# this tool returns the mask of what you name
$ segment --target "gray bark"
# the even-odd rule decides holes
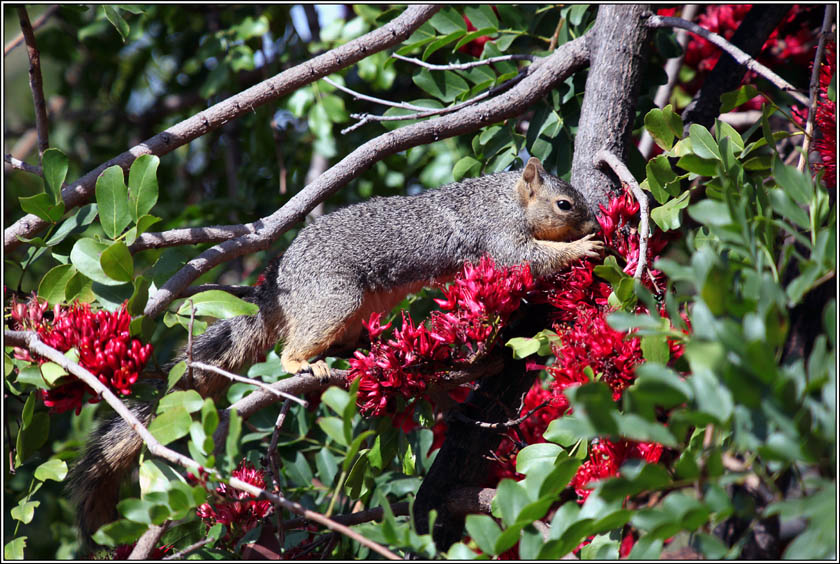
[[[648,5],[601,5],[599,9],[595,27],[589,35],[590,65],[575,144],[571,177],[571,182],[584,196],[591,206],[607,202],[610,196],[620,190],[620,184],[612,172],[595,166],[593,158],[599,149],[607,149],[626,163],[637,100],[649,31],[645,25],[643,16],[648,10]]]

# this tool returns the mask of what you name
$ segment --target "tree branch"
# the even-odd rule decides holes
[[[46,9],[31,25],[33,32],[40,27],[58,10],[59,6],[57,5],[53,5]],[[4,56],[8,55],[15,48],[24,41],[24,35],[22,32],[4,46]]]
[[[648,19],[647,24],[650,28],[675,27],[685,29],[691,33],[702,37],[733,57],[737,63],[762,76],[782,90],[787,92],[799,102],[804,105],[808,103],[808,99],[799,92],[796,88],[774,72],[734,45],[718,34],[709,31],[692,22],[686,21],[680,18],[654,15]]]
[[[6,329],[4,335],[6,344],[24,347],[36,354],[54,362],[78,378],[102,397],[115,412],[126,421],[141,438],[151,453],[172,463],[185,467],[197,473],[202,466],[194,460],[162,445],[124,404],[92,373],[78,364],[69,360],[64,354],[40,341],[36,333],[31,331],[13,331]],[[213,469],[203,468],[213,480],[225,481],[231,486],[250,494],[257,499],[267,499],[295,513],[345,535],[359,543],[390,559],[400,559],[396,554],[345,526],[284,497],[267,491],[235,477],[225,478]]]
[[[808,160],[811,141],[813,135],[819,89],[819,81],[820,69],[825,47],[826,38],[830,35],[834,5],[827,5],[826,7],[815,56],[809,86],[808,114],[802,148],[797,166],[798,171],[804,171],[806,164],[808,164]]]
[[[169,521],[165,521],[162,525],[151,525],[136,543],[128,557],[128,560],[147,560],[152,551],[156,548],[161,537],[168,527]]]
[[[539,64],[537,68],[510,90],[485,102],[472,106],[461,111],[387,132],[363,144],[290,199],[283,207],[259,222],[261,226],[256,232],[216,245],[189,262],[152,296],[146,306],[145,315],[156,317],[198,276],[216,265],[247,253],[265,249],[284,232],[301,219],[320,202],[382,158],[412,147],[467,133],[519,114],[546,94],[560,82],[587,63],[588,53],[585,36],[563,45]]]
[[[210,372],[221,375],[231,380],[248,384],[259,388],[279,398],[293,401],[304,407],[308,407],[308,402],[295,396],[274,388],[260,381],[238,375],[215,366],[200,362],[188,362],[188,366],[200,370]]]
[[[649,234],[649,204],[648,199],[628,168],[613,154],[606,150],[602,150],[597,152],[594,159],[596,164],[604,163],[610,166],[613,171],[623,183],[629,186],[640,206],[639,241],[639,257],[634,276],[635,280],[640,280],[646,266],[647,256],[647,245]]]
[[[97,167],[63,189],[62,194],[67,210],[84,203],[92,196],[97,178],[108,166],[119,165],[126,171],[136,158],[145,154],[164,155],[236,118],[249,113],[255,108],[277,99],[303,86],[344,68],[372,54],[397,44],[404,40],[417,28],[437,11],[441,6],[410,5],[402,14],[376,30],[261,82],[167,129]],[[4,231],[4,250],[9,253],[21,243],[18,237],[29,237],[47,226],[47,222],[32,214],[27,214]]]
[[[21,30],[27,47],[27,51],[30,64],[29,69],[29,81],[32,92],[34,106],[36,127],[38,139],[39,158],[44,152],[49,146],[49,137],[46,104],[43,91],[43,84],[40,65],[40,55],[35,41],[34,32],[25,6],[18,6]]]
[[[457,63],[442,65],[432,64],[422,60],[415,58],[408,57],[395,53],[391,55],[394,58],[417,65],[430,70],[438,70],[442,71],[449,70],[465,70],[498,62],[520,60],[534,61],[538,57],[528,54],[510,54],[464,63]]]
[[[32,165],[14,157],[10,154],[5,154],[4,159],[5,163],[9,165],[13,169],[24,171],[38,176],[43,178],[43,171],[41,167],[36,165]]]
[[[645,60],[644,54],[650,31],[644,24],[643,15],[648,11],[645,5],[604,5],[599,6],[596,22],[589,34],[592,50],[589,74],[587,78],[572,161],[571,184],[584,195],[591,206],[608,201],[610,194],[619,192],[619,185],[615,176],[595,165],[592,156],[600,150],[606,150],[617,156],[620,161],[627,162],[637,99]]]

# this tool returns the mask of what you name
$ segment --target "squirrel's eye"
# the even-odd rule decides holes
[[[572,205],[570,201],[563,199],[556,201],[556,204],[559,210],[566,211],[568,211],[572,209]]]

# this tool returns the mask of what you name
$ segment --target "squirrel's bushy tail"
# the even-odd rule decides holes
[[[136,462],[143,445],[143,441],[130,425],[119,416],[114,416],[101,424],[92,434],[88,442],[84,453],[70,471],[68,486],[71,499],[77,509],[76,518],[83,544],[89,547],[93,533],[101,526],[116,518],[116,504],[119,498],[119,491],[123,476],[128,473]],[[154,412],[154,403],[135,403],[129,406],[132,412],[144,425],[148,425]]]
[[[91,536],[101,526],[117,518],[116,506],[122,480],[135,465],[143,446],[142,438],[121,417],[117,416],[104,422],[91,435],[83,455],[71,470],[68,485],[70,496],[77,509],[77,520],[83,545],[87,548],[92,546]],[[276,324],[270,324],[262,310],[255,316],[239,316],[214,323],[202,334],[193,339],[192,359],[233,372],[238,371],[243,365],[255,362],[268,346],[273,345],[277,338]],[[225,376],[193,369],[190,381],[183,380],[177,387],[195,389],[203,397],[219,398],[231,382]],[[156,404],[134,402],[128,405],[131,410],[144,425],[149,424],[155,412]],[[187,355],[185,349],[176,358],[172,364],[185,359]]]

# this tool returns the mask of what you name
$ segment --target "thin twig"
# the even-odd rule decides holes
[[[833,3],[826,6],[813,65],[809,86],[808,117],[806,122],[805,135],[797,167],[800,172],[804,171],[807,164],[809,164],[809,152],[813,134],[819,90],[819,78],[821,65],[825,47],[826,40],[830,33],[833,16]]]
[[[205,468],[196,461],[162,445],[116,395],[93,374],[82,366],[70,360],[57,350],[43,343],[34,331],[13,331],[6,329],[4,335],[6,344],[25,347],[32,352],[54,362],[81,380],[103,399],[141,437],[151,454],[188,469],[198,474],[201,467],[212,480],[225,481],[231,486],[250,494],[257,499],[266,499],[279,504],[288,510],[343,534],[389,559],[400,560],[398,556],[383,546],[366,538],[355,531],[322,515],[284,497],[267,491],[235,477],[231,477],[226,480],[215,469]]]
[[[166,556],[161,559],[163,560],[178,560],[189,554],[210,543],[216,539],[210,538],[206,538],[192,544],[178,552],[171,555]]]
[[[325,76],[322,80],[339,90],[351,95],[358,99],[380,104],[403,109],[423,112],[429,110],[429,108],[418,106],[404,102],[394,102],[387,100],[366,95],[339,84]]]
[[[289,400],[285,400],[278,415],[268,451],[269,462],[275,487],[275,491],[280,492],[279,469],[279,465],[277,461],[277,445],[279,438],[279,432],[282,427],[289,410],[290,404]],[[285,529],[282,527],[280,519],[280,507],[275,503],[275,510],[274,514],[277,540],[280,546],[284,546],[285,536]]]
[[[31,25],[33,31],[42,26],[47,20],[51,16],[57,11],[59,7],[57,4],[46,9]],[[23,42],[24,36],[22,32],[8,43],[4,48],[4,56],[8,55],[16,47]]]
[[[730,55],[735,61],[762,76],[782,90],[789,93],[796,100],[803,105],[808,103],[808,99],[793,86],[771,70],[719,35],[703,28],[698,25],[680,18],[654,15],[648,18],[646,25],[652,28],[675,27],[683,29],[702,37]]]
[[[4,161],[10,166],[15,169],[27,172],[38,176],[43,177],[43,171],[41,167],[36,165],[32,165],[14,157],[10,154],[6,154],[4,157]]]
[[[537,411],[545,407],[551,403],[551,400],[547,400],[529,411],[524,415],[516,419],[501,422],[493,423],[474,420],[467,417],[459,411],[452,412],[454,416],[461,421],[480,428],[492,429],[509,428],[518,425],[526,420]]]
[[[640,280],[646,266],[647,256],[647,243],[649,235],[649,209],[648,200],[644,193],[628,168],[612,153],[602,149],[597,152],[594,159],[595,165],[598,166],[601,162],[605,163],[609,166],[622,182],[629,186],[640,206],[639,241],[639,257],[633,279]]]
[[[40,55],[35,41],[34,32],[25,6],[18,6],[21,29],[26,44],[30,64],[29,71],[29,81],[32,92],[35,114],[35,120],[38,136],[39,156],[43,155],[44,151],[49,148],[49,140],[46,104],[43,91],[43,86],[40,63]]]
[[[533,65],[523,69],[514,77],[509,80],[486,91],[466,101],[448,107],[436,109],[427,109],[413,114],[403,115],[394,115],[390,116],[366,114],[350,114],[355,119],[360,119],[358,123],[342,130],[341,133],[345,134],[361,126],[370,121],[393,121],[414,120],[434,116],[444,115],[456,111],[485,99],[511,87],[521,80],[533,69]]]
[[[276,396],[296,402],[304,407],[308,407],[308,402],[290,394],[276,389],[258,380],[253,379],[238,375],[215,366],[200,362],[189,361],[187,365],[197,369],[218,374],[226,377],[232,380],[249,384],[260,388]]]
[[[391,57],[404,61],[409,62],[430,70],[465,70],[498,62],[517,60],[525,60],[532,61],[536,59],[536,56],[525,54],[512,54],[499,56],[481,60],[464,63],[455,63],[443,65],[432,64],[418,59],[393,53]]]

